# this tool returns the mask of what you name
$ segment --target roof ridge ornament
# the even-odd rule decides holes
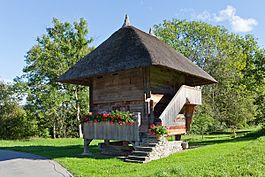
[[[149,34],[153,36],[155,36],[155,34],[154,34],[151,26],[149,29]]]
[[[131,26],[130,19],[129,21],[129,17],[126,13],[125,17],[124,22],[122,26],[123,27]]]

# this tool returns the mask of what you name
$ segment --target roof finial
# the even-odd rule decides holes
[[[149,29],[149,34],[153,36],[155,36],[151,27]]]
[[[126,14],[124,22],[122,27],[131,26],[131,23],[130,23],[128,15]]]

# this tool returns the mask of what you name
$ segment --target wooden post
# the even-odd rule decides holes
[[[109,146],[110,140],[104,140],[104,144],[107,146]]]
[[[128,147],[129,142],[127,141],[122,141],[122,146],[124,147]]]
[[[148,120],[148,126],[152,125],[150,124],[153,123],[155,118],[154,115],[154,103],[152,99],[150,101],[150,118]]]
[[[89,150],[89,145],[93,139],[84,139],[84,153],[83,151],[82,155],[92,155],[92,154]]]
[[[181,140],[181,135],[175,135],[175,140],[177,141]]]
[[[185,111],[186,125],[186,130],[187,132],[190,131],[191,124],[192,122],[192,118],[195,106],[196,105],[185,105]]]

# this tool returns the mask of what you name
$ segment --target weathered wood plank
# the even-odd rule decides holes
[[[150,72],[151,82],[151,87],[152,93],[164,94],[169,95],[174,95],[185,80],[185,77],[182,75],[178,75],[174,72],[168,69],[160,67],[151,67]]]
[[[186,133],[186,129],[184,128],[182,129],[180,128],[176,129],[169,129],[168,132],[169,137],[170,136],[174,135],[178,135],[185,134]]]
[[[84,138],[87,139],[94,139],[113,140],[132,141],[140,141],[139,132],[140,120],[141,122],[140,114],[136,114],[137,118],[133,125],[123,124],[125,125],[120,125],[116,123],[112,125],[108,122],[103,122],[95,123],[89,122],[84,124]]]
[[[144,100],[144,93],[143,72],[141,68],[139,69],[134,69],[126,71],[120,72],[114,75],[112,74],[104,75],[103,77],[95,78],[93,80],[93,88],[94,86],[93,95],[93,104],[107,103],[114,102],[124,101],[139,100]]]

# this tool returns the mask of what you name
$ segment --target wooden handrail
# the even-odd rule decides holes
[[[162,119],[162,124],[165,126],[169,126],[173,121],[179,113],[185,104],[189,104],[200,105],[201,103],[201,90],[198,88],[182,85],[170,102],[160,116],[161,121]]]

